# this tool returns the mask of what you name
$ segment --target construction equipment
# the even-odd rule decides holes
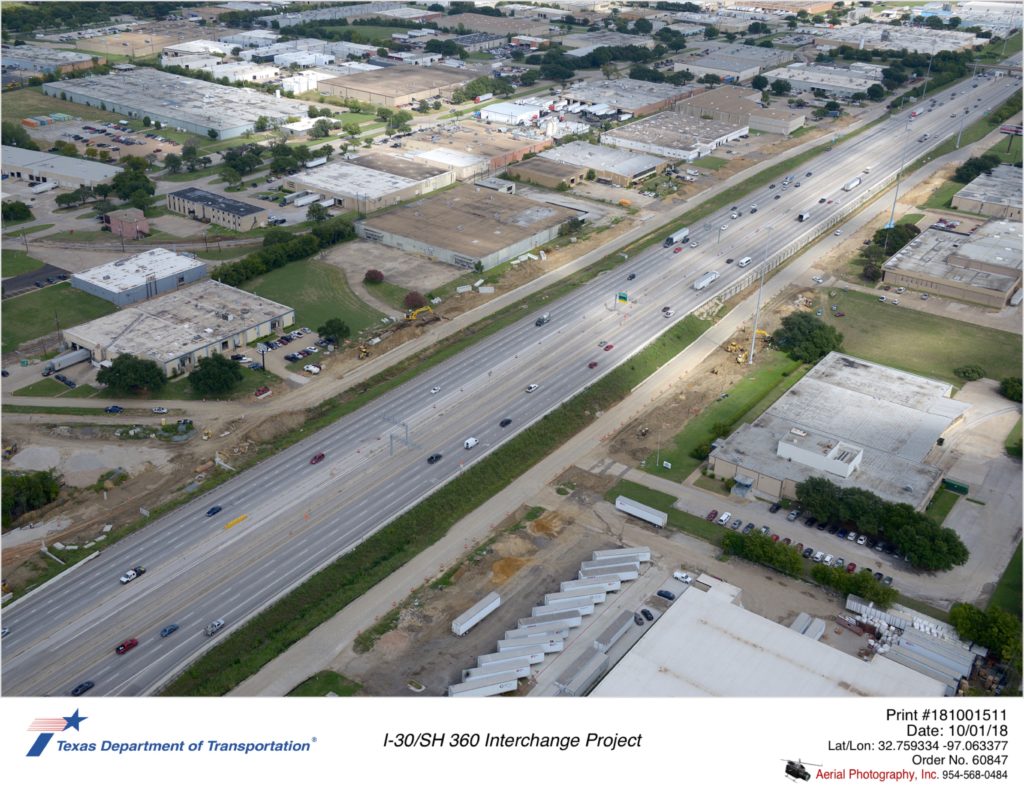
[[[744,351],[737,355],[736,360],[737,364],[744,364],[747,360],[747,352]]]
[[[757,329],[756,332],[757,335],[765,336],[767,337],[768,336],[768,332],[766,330],[762,329]]]
[[[431,306],[425,306],[423,307],[408,311],[405,318],[410,321],[414,320],[424,313],[433,313]]]
[[[726,349],[727,353],[732,354],[739,352],[741,350],[741,346],[735,341],[731,341],[727,344]]]
[[[3,446],[2,457],[5,460],[12,458],[19,450],[17,442],[13,441]]]
[[[362,360],[370,356],[370,352],[368,348],[364,345],[360,345],[358,349],[358,359]]]

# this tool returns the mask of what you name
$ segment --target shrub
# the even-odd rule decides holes
[[[986,377],[986,372],[981,366],[970,364],[954,369],[954,374],[958,377],[967,381],[974,381]]]
[[[405,307],[410,310],[414,310],[426,306],[427,302],[426,299],[422,293],[414,291],[410,291],[406,295],[403,302]]]
[[[1022,381],[1020,377],[1009,377],[1001,380],[999,390],[1000,394],[1012,401],[1020,403],[1022,400]]]
[[[372,284],[378,284],[384,282],[384,275],[380,270],[374,269],[368,269],[364,275],[364,282]]]

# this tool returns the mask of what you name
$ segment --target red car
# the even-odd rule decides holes
[[[604,351],[609,352],[607,351],[611,351],[614,347],[613,344],[610,343],[604,346]]]
[[[682,246],[678,246],[676,247],[675,247],[673,252],[677,254],[683,251],[683,247]]]
[[[588,365],[589,370],[590,369],[595,369],[598,365],[599,364],[595,361],[591,361]]]
[[[850,562],[846,567],[846,571],[849,573],[853,573],[855,572],[857,567],[856,563],[852,562]]]
[[[711,510],[706,517],[707,521],[712,522],[718,517],[718,510]]]
[[[778,534],[772,534],[770,539],[774,542],[779,542],[780,538]]]
[[[325,454],[321,452],[314,455],[310,460],[310,464],[314,465],[319,463],[324,460]]]
[[[131,638],[116,647],[115,652],[120,655],[125,653],[138,645],[138,640],[135,638]]]

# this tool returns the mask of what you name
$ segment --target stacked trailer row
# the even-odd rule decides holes
[[[545,655],[544,651],[533,648],[527,648],[518,650],[503,652],[499,652],[478,656],[477,665],[480,668],[487,667],[496,663],[509,661],[515,659],[531,665],[540,663],[544,661]]]
[[[577,627],[581,625],[582,621],[582,614],[576,610],[570,609],[551,613],[519,618],[517,623],[520,628],[527,627],[537,627],[548,624],[554,623],[565,622],[571,627]]]
[[[594,641],[593,646],[596,651],[607,652],[629,629],[633,625],[633,612],[625,611],[618,614],[605,630]]]
[[[545,594],[543,602],[544,605],[556,604],[562,602],[571,602],[577,599],[584,600],[589,600],[596,604],[606,601],[607,593],[603,586],[587,586],[587,587],[565,592],[558,592]]]
[[[623,547],[625,548],[598,550],[593,551],[592,556],[592,561],[608,560],[613,559],[627,559],[632,560],[634,555],[641,562],[651,562],[651,550],[647,547]]]
[[[607,592],[615,592],[621,589],[621,581],[619,577],[614,575],[601,576],[584,579],[578,579],[563,581],[560,585],[560,590],[563,592],[578,590],[582,588],[601,587]]]
[[[561,652],[564,648],[564,641],[561,639],[549,639],[545,637],[522,637],[520,638],[504,639],[497,642],[498,653],[506,653],[509,651],[517,651],[521,649],[531,649],[545,653],[556,653]]]
[[[448,697],[487,697],[515,691],[518,686],[518,676],[514,673],[505,673],[505,674],[479,679],[472,680],[448,686]]]
[[[555,681],[555,685],[561,695],[580,697],[586,695],[595,685],[608,669],[610,661],[608,656],[602,652],[589,648],[574,661]]]
[[[536,616],[557,614],[561,617],[568,617],[573,613],[583,616],[593,614],[595,605],[591,602],[590,603],[570,606],[565,604],[546,605],[533,607],[531,611],[531,615]]]
[[[505,662],[497,662],[482,668],[480,667],[467,669],[462,671],[462,681],[477,680],[510,673],[515,674],[517,678],[527,678],[530,674],[530,667],[529,663],[520,659],[512,659]]]

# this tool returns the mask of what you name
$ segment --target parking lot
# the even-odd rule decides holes
[[[74,144],[81,155],[90,147],[100,152],[107,151],[111,162],[128,155],[145,157],[153,155],[160,159],[168,153],[180,154],[181,146],[173,141],[163,138],[158,130],[146,130],[134,131],[126,124],[103,124],[93,121],[74,121],[51,124],[32,129],[32,135],[53,145],[58,141],[62,141]]]

